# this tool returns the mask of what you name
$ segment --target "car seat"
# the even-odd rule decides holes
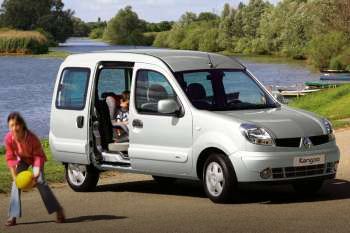
[[[212,106],[211,105],[206,99],[206,93],[205,89],[202,84],[198,83],[190,83],[192,84],[188,85],[186,92],[188,97],[193,105],[197,108],[200,109],[208,109]]]
[[[146,92],[147,98],[147,103],[143,104],[142,104],[141,108],[144,110],[154,112],[158,112],[158,102],[161,100],[166,99],[168,98],[168,94],[166,90],[162,85],[156,84],[152,84],[147,90],[147,94]]]

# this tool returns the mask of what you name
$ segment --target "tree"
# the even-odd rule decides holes
[[[73,25],[73,35],[71,36],[78,37],[84,37],[88,36],[91,31],[89,26],[83,21],[80,18],[76,17],[72,17]]]
[[[63,10],[64,5],[62,0],[4,0],[1,6],[1,17],[3,22],[3,26],[17,29],[26,30],[34,30],[38,28],[42,28],[45,31],[51,34],[57,42],[62,42],[72,34],[73,30],[72,15],[73,17],[74,12],[70,10]]]
[[[199,14],[197,20],[200,21],[209,21],[218,20],[219,18],[219,16],[213,13],[209,12],[203,12]]]
[[[132,11],[132,6],[128,6],[123,9],[119,10],[116,16],[114,17],[108,22],[107,27],[104,33],[104,39],[114,44],[127,45],[137,45],[142,44],[144,38],[142,34],[146,29],[145,22],[139,19],[137,14]]]
[[[25,30],[31,30],[35,28],[38,21],[42,16],[50,14],[51,5],[52,1],[50,0],[4,0],[1,6],[2,11],[3,15],[4,24],[9,27]]]
[[[179,22],[177,23],[181,26],[187,26],[189,25],[197,20],[197,15],[195,13],[191,12],[187,12],[181,16]]]
[[[40,19],[37,24],[37,27],[42,28],[53,36],[57,42],[63,42],[70,37],[73,33],[73,22],[72,18],[74,14],[74,12],[70,10],[63,11],[64,4],[63,4],[61,0],[53,0],[52,2],[51,9],[51,13],[40,18]]]

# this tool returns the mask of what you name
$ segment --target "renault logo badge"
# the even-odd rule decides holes
[[[313,146],[312,142],[309,137],[306,137],[302,138],[301,146],[302,145],[307,149],[311,148],[312,144]]]

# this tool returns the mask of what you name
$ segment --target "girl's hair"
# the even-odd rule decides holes
[[[14,120],[19,124],[22,126],[24,131],[28,131],[28,129],[26,123],[24,119],[19,112],[11,112],[8,116],[7,121],[9,124],[10,120]]]

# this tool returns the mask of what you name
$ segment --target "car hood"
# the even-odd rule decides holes
[[[285,106],[279,108],[269,109],[265,109],[249,110],[239,111],[217,112],[217,113],[232,117],[241,121],[244,122],[256,124],[258,126],[266,128],[272,132],[276,138],[291,138],[300,137],[321,135],[325,134],[320,118],[313,114],[305,111],[293,109]]]

